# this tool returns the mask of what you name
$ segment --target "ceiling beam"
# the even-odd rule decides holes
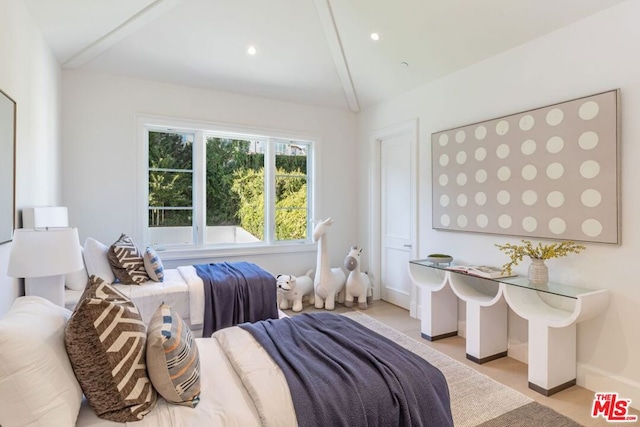
[[[314,0],[315,5],[324,31],[325,36],[339,76],[350,110],[356,113],[360,111],[359,104],[347,62],[344,53],[338,30],[336,26],[333,14],[328,0]]]
[[[185,0],[156,0],[147,6],[118,26],[92,43],[61,65],[65,68],[78,68],[95,58],[116,44],[136,31],[178,5]]]

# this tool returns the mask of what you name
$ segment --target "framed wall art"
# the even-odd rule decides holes
[[[15,137],[16,115],[16,102],[0,89],[0,244],[11,240],[15,226]]]
[[[619,244],[620,240],[619,102],[620,90],[613,90],[507,116],[433,133],[431,137],[432,153],[432,227],[437,229]]]

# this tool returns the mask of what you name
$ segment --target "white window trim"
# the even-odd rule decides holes
[[[309,221],[314,221],[317,210],[317,198],[321,191],[320,187],[321,179],[318,175],[320,158],[319,146],[321,142],[320,135],[287,130],[253,127],[214,122],[200,121],[170,117],[138,114],[136,118],[137,164],[137,187],[134,218],[137,225],[133,234],[135,241],[141,242],[146,248],[148,232],[148,145],[147,130],[154,127],[160,129],[173,128],[177,131],[185,130],[190,131],[197,129],[196,138],[201,137],[203,133],[227,133],[231,136],[239,135],[243,137],[252,136],[259,138],[272,138],[311,141],[310,149],[311,161],[308,167],[307,186],[309,210]],[[316,251],[316,244],[311,241],[311,231],[309,231],[309,241],[302,242],[298,241],[269,243],[258,245],[206,245],[202,244],[183,247],[168,247],[162,250],[162,258],[169,261],[186,260],[195,258],[210,257],[254,255]],[[194,177],[197,169],[201,174],[206,167],[204,155],[193,156],[201,160],[194,165]],[[197,206],[203,206],[205,194],[195,194]],[[198,242],[203,242],[205,230],[198,230]],[[196,209],[195,215],[200,216],[204,214],[203,210]],[[265,230],[273,235],[276,230]],[[312,223],[308,229],[313,230]],[[271,215],[276,215],[274,210]]]

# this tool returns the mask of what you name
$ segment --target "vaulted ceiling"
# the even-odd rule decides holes
[[[355,112],[558,29],[625,0],[155,0],[24,0],[57,58],[64,68],[117,74],[312,105],[349,109]],[[255,47],[255,55],[247,54],[250,46]],[[374,32],[380,36],[378,41],[371,40]]]

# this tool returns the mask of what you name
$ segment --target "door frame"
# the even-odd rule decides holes
[[[369,201],[370,247],[368,264],[373,276],[374,289],[373,294],[374,299],[380,299],[381,289],[382,246],[381,237],[381,141],[402,134],[409,134],[411,146],[411,164],[412,172],[411,195],[414,208],[411,213],[412,233],[412,239],[411,258],[416,259],[418,252],[418,168],[418,117],[400,123],[372,131],[370,135]],[[417,291],[412,283],[411,288],[410,317],[417,317]]]

